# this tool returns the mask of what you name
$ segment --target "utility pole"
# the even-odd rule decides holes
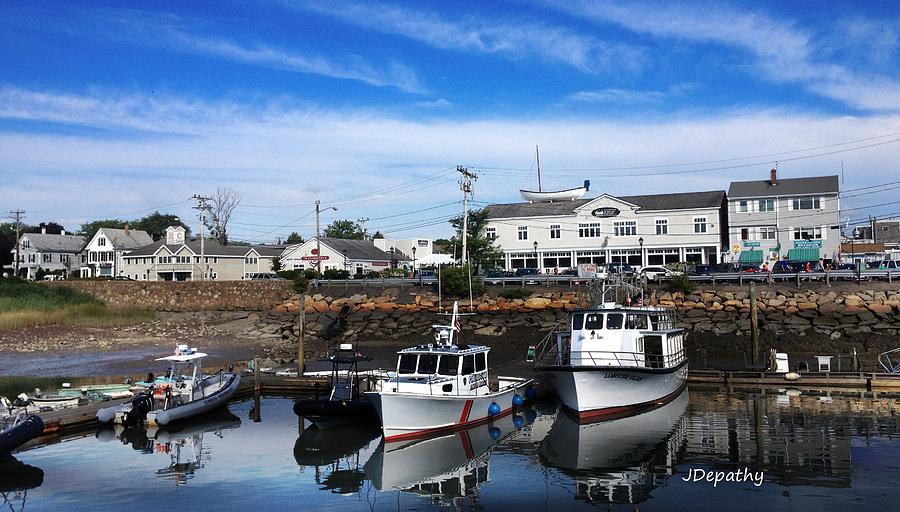
[[[477,179],[477,175],[471,172],[466,167],[458,166],[457,170],[461,175],[459,182],[460,188],[464,195],[464,211],[462,237],[462,263],[467,265],[468,261],[467,247],[468,201],[469,195],[473,193],[474,187],[474,183]]]
[[[14,272],[15,272],[14,276],[18,278],[19,272],[19,259],[20,261],[19,247],[21,232],[21,221],[24,217],[25,211],[19,210],[10,211],[10,218],[15,221],[16,238],[15,253]]]
[[[366,240],[367,238],[365,224],[367,222],[371,219],[368,218],[360,218],[356,220],[358,221],[357,222],[361,227],[363,234],[363,240]]]
[[[210,208],[207,203],[211,198],[195,194],[192,198],[198,201],[198,205],[194,208],[198,210],[199,214],[200,228],[199,237],[200,235],[201,265],[201,281],[205,280],[208,273],[208,267],[205,256],[205,242],[204,229],[206,218],[206,213]]]

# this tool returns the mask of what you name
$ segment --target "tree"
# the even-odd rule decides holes
[[[372,238],[373,240],[376,239],[383,239],[385,238],[383,234],[379,231],[376,231]]]
[[[164,214],[156,211],[130,224],[133,228],[145,231],[152,237],[154,241],[158,240],[165,236],[166,228],[170,226],[180,226],[185,229],[186,235],[190,235],[190,228],[180,220],[178,216],[171,214]]]
[[[302,236],[296,232],[292,232],[287,238],[286,243],[289,244],[300,244],[304,243],[304,240]]]
[[[0,265],[12,265],[14,257],[12,251],[15,247],[16,235],[15,223],[0,223]],[[23,233],[30,232],[34,232],[35,228],[23,224],[21,227]]]
[[[282,259],[278,256],[275,256],[272,261],[272,271],[275,272],[282,270],[282,267],[280,259]]]
[[[61,225],[55,222],[41,222],[37,227],[33,228],[28,232],[40,233],[42,229],[45,230],[47,234],[60,234],[65,228]]]
[[[206,224],[210,231],[210,236],[218,241],[222,245],[228,245],[228,237],[227,226],[234,211],[240,202],[240,196],[234,189],[223,187],[217,187],[216,192],[210,200],[210,211],[206,218]]]
[[[78,233],[85,238],[85,243],[89,242],[100,228],[109,228],[122,229],[129,222],[116,219],[106,219],[104,220],[100,220],[92,221],[82,224]]]
[[[499,264],[503,259],[503,253],[501,249],[494,246],[494,240],[485,236],[485,228],[487,224],[487,209],[470,211],[468,219],[467,248],[469,260],[479,268],[490,268]],[[462,233],[463,217],[461,216],[450,220],[451,225],[456,229],[457,233],[450,241],[455,247],[454,258],[461,258],[462,246]]]
[[[328,238],[347,239],[363,240],[363,231],[360,225],[350,220],[336,220],[324,229],[324,236]]]

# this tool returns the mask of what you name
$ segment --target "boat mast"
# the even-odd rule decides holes
[[[536,145],[536,158],[537,168],[538,188],[538,192],[542,192],[541,183],[540,165],[539,152],[538,145]]]

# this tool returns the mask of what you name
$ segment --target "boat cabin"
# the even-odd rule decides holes
[[[196,348],[190,348],[186,345],[178,345],[175,354],[155,359],[159,361],[165,361],[171,363],[169,371],[165,379],[159,379],[154,383],[153,392],[154,399],[165,403],[165,408],[190,402],[202,396],[203,390],[198,384],[202,378],[202,359],[208,355],[206,353],[198,352]],[[190,375],[181,375],[185,369],[190,369]],[[195,392],[201,395],[195,397]]]
[[[441,327],[435,337],[437,342],[409,348],[399,351],[396,376],[384,386],[394,392],[439,395],[483,395],[489,393],[487,357],[490,348],[485,346],[471,346],[463,344],[457,344],[452,341],[452,327],[446,328]]]
[[[671,309],[654,307],[625,307],[612,304],[606,304],[598,308],[572,311],[569,321],[569,330],[550,333],[554,350],[545,350],[541,364],[569,366],[594,366],[668,368],[681,364],[685,358],[683,346],[684,330],[676,327],[674,313]]]

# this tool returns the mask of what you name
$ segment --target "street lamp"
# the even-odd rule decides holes
[[[540,263],[538,259],[538,241],[534,241],[533,245],[534,249],[535,261],[535,265],[537,269],[540,269]]]
[[[851,240],[851,247],[852,259],[856,268],[857,278],[857,284],[860,285],[860,265],[857,259],[854,247],[854,243],[857,236],[859,236],[859,232],[858,228],[854,228],[852,233]]]
[[[413,276],[415,276],[416,270],[416,253],[417,249],[414,245],[411,250],[412,252],[413,257],[413,261],[412,268]]]
[[[316,252],[317,274],[318,272],[317,281],[321,278],[321,264],[322,258],[320,240],[320,200],[315,200],[316,226]],[[337,211],[337,208],[332,206],[325,209],[325,211],[332,210]]]
[[[396,268],[395,253],[395,248],[391,246],[390,250],[391,258],[391,268],[394,269]]]
[[[640,266],[643,267],[644,265],[644,257],[643,248],[644,240],[642,236],[638,239],[640,250]]]

